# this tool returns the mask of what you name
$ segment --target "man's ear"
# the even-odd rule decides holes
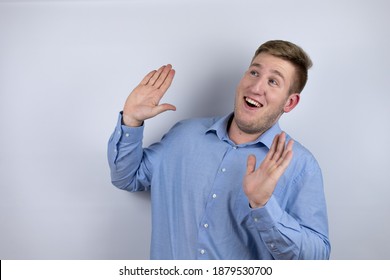
[[[284,107],[283,108],[285,113],[287,113],[293,110],[298,104],[300,100],[300,94],[298,93],[294,93],[290,95],[287,100]]]

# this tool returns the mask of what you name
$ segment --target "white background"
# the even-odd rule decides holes
[[[389,144],[390,140],[390,95],[388,90],[390,57],[389,14],[390,2],[377,0],[357,1],[266,0],[202,1],[197,0],[65,1],[0,1],[0,259],[147,259],[149,255],[150,221],[150,201],[147,193],[133,194],[118,190],[111,185],[106,157],[106,145],[127,95],[148,71],[171,62],[177,71],[174,83],[163,100],[177,105],[177,112],[168,112],[146,123],[145,146],[157,140],[177,121],[189,117],[227,114],[232,110],[235,89],[257,46],[270,39],[284,39],[297,43],[309,53],[314,63],[300,103],[296,109],[282,118],[281,127],[312,151],[323,169],[328,208],[333,259],[390,259],[390,202]]]

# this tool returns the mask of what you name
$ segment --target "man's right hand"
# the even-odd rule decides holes
[[[158,104],[170,86],[175,75],[175,71],[169,63],[168,65],[160,67],[157,71],[154,70],[147,74],[141,82],[129,95],[124,106],[123,113],[123,123],[127,126],[134,127],[141,126],[145,120],[153,117],[168,110],[176,111],[176,107],[171,104],[163,103],[165,104]]]

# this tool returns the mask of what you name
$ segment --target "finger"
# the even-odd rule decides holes
[[[282,155],[285,148],[285,144],[286,136],[284,132],[283,132],[279,135],[278,139],[279,138],[276,146],[276,150],[272,158],[270,159],[273,160],[278,161]]]
[[[171,70],[172,70],[172,65],[168,64],[163,70],[160,75],[156,81],[154,85],[155,87],[160,88],[169,75]]]
[[[150,79],[148,83],[146,84],[150,85],[154,85],[157,80],[158,79],[165,68],[166,66],[164,65],[160,67],[154,74]]]
[[[288,142],[288,143],[282,155],[276,163],[279,164],[286,158],[287,153],[291,151],[292,153],[294,141],[295,140],[291,139]]]
[[[156,70],[152,70],[154,71],[149,72],[143,79],[140,83],[142,85],[146,85],[154,74],[155,74]]]
[[[268,152],[264,160],[270,160],[273,158],[274,152],[275,154],[277,144],[279,140],[279,134],[277,134],[274,138],[269,151]]]
[[[174,69],[171,69],[169,73],[168,74],[168,75],[160,87],[160,88],[164,94],[167,91],[170,86],[172,82],[176,72],[175,71]]]
[[[283,160],[275,167],[274,168],[272,172],[272,175],[276,182],[277,181],[278,181],[287,168],[291,161],[293,156],[293,151],[288,151],[283,158]]]
[[[293,150],[294,140],[292,139],[291,138],[288,142],[286,149],[286,150],[291,151]]]
[[[280,163],[277,168],[277,173],[278,171],[280,177],[287,168],[292,159],[293,155],[293,151],[288,151],[285,156],[284,156],[282,161]]]
[[[253,155],[249,155],[247,159],[247,166],[246,175],[248,175],[254,172],[255,171],[256,161],[256,157]]]

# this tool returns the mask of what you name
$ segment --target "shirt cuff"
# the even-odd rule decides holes
[[[260,231],[266,231],[272,228],[281,218],[283,214],[283,212],[274,196],[271,196],[271,197],[265,206],[260,208],[254,209],[251,211],[250,215],[254,226]]]
[[[118,118],[116,128],[116,132],[119,137],[119,141],[121,142],[128,143],[135,143],[143,140],[144,125],[137,127],[130,127],[122,124],[122,112],[120,112],[118,116]]]

